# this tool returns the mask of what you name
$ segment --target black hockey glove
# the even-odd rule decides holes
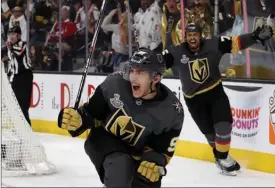
[[[273,35],[273,31],[271,27],[269,26],[260,26],[262,27],[257,27],[255,31],[253,31],[252,36],[253,40],[258,41],[256,42],[261,42],[262,45],[264,45],[264,41],[272,37]]]

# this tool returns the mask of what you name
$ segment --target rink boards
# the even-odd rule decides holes
[[[248,168],[268,172],[275,173],[275,84],[232,82],[225,81],[223,85],[228,96],[231,104],[234,121],[232,129],[232,147],[231,154]],[[56,122],[60,109],[69,106],[73,106],[77,94],[81,76],[77,75],[51,74],[40,74],[36,73],[34,76],[33,87],[33,92],[31,104],[30,115],[32,119],[32,124],[35,131],[39,132],[68,135],[66,131],[59,129]],[[180,81],[176,79],[164,79],[163,83],[169,87],[182,102],[184,109],[185,116],[184,123],[176,151],[176,155],[210,161],[213,161],[212,152],[204,137],[199,131],[188,111],[184,102],[182,94]],[[90,75],[87,78],[82,97],[82,103],[88,100],[88,97],[92,94],[94,90],[105,78],[105,76],[94,76]],[[80,136],[84,139],[87,135],[87,131]]]

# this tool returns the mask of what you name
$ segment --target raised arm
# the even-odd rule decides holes
[[[166,69],[167,69],[171,68],[174,64],[174,58],[172,54],[169,50],[168,48],[166,49],[162,52],[163,58],[166,64]]]
[[[254,32],[237,36],[230,37],[224,36],[220,36],[219,39],[219,50],[223,53],[235,53],[239,51],[243,50],[258,42],[260,42],[264,45],[264,41],[272,37],[273,33],[273,31],[271,27],[263,26],[265,27],[258,27]]]
[[[115,9],[111,11],[104,19],[102,23],[101,27],[105,33],[109,32],[113,32],[115,28],[116,26],[117,28],[117,24],[111,24],[113,16],[118,12],[118,9]]]

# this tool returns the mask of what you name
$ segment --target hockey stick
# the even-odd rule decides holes
[[[97,39],[100,29],[101,23],[103,19],[104,11],[103,13],[107,0],[103,0],[102,5],[100,11],[99,19],[98,19],[95,32],[93,37],[90,49],[90,52],[86,63],[82,77],[79,88],[75,103],[74,108],[75,110],[78,109],[80,103],[81,97],[83,90],[85,82],[87,76],[88,70],[94,54],[94,51]]]

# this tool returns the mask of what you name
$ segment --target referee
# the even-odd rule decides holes
[[[8,64],[7,75],[19,104],[26,119],[31,127],[31,124],[28,111],[30,107],[32,88],[33,75],[31,66],[31,62],[29,57],[27,44],[21,40],[21,30],[19,26],[15,25],[8,30],[8,41],[7,43],[9,61]]]

